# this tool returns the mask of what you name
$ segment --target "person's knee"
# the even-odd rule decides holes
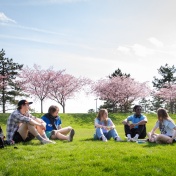
[[[71,126],[68,126],[67,128],[70,132],[73,128]]]

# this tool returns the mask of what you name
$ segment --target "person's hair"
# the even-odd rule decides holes
[[[163,119],[164,120],[168,120],[174,123],[173,119],[169,116],[166,110],[167,109],[161,108],[160,107],[157,111],[157,114],[159,123],[159,127],[161,130],[162,124]],[[159,119],[162,118],[162,120]]]
[[[21,105],[17,107],[17,111],[18,110],[22,109],[22,105]]]
[[[141,108],[142,110],[142,106],[140,105],[135,105],[133,108],[133,113],[134,111],[135,113],[137,108]]]
[[[108,113],[107,109],[100,109],[97,117],[100,121],[102,117],[105,113],[108,114]],[[108,124],[107,120],[108,119],[104,120],[105,126],[109,125]]]
[[[51,115],[58,110],[59,110],[59,107],[55,106],[56,105],[51,105],[48,110],[48,113]]]

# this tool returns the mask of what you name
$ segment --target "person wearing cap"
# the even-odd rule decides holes
[[[45,132],[46,125],[44,121],[31,115],[28,111],[29,111],[29,105],[33,103],[34,102],[29,102],[26,100],[22,100],[18,102],[18,107],[15,111],[11,113],[7,121],[6,137],[8,141],[14,141],[15,143],[22,142],[26,142],[31,140],[35,138],[35,137],[43,144],[52,143],[56,143],[52,141],[51,141],[46,137]]]
[[[147,133],[146,134],[146,129],[147,117],[141,114],[142,107],[139,105],[135,105],[133,109],[134,113],[134,114],[128,117],[122,122],[124,125],[125,134],[127,137],[127,141],[132,142],[134,142],[138,140],[139,137],[139,139],[143,139],[145,138]]]
[[[46,131],[45,131],[48,138],[51,139],[55,140],[56,139],[62,140],[66,140],[70,142],[73,141],[73,137],[75,133],[74,129],[70,126],[62,128],[61,124],[62,124],[60,116],[58,115],[59,111],[59,107],[55,106],[56,105],[51,105],[48,110],[48,111],[49,112],[42,116],[42,119],[45,121],[46,125]]]

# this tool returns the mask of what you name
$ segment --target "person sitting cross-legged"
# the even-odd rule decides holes
[[[22,142],[26,142],[31,140],[35,138],[35,137],[43,144],[52,143],[56,143],[50,140],[49,140],[45,134],[45,131],[46,125],[44,121],[31,115],[28,111],[29,111],[29,105],[33,103],[26,100],[22,100],[18,102],[18,109],[11,113],[7,121],[7,125],[6,134],[7,141],[14,141],[15,143]]]
[[[74,129],[70,126],[62,128],[61,125],[62,124],[61,119],[58,115],[59,111],[59,108],[57,106],[53,105],[51,105],[48,110],[48,113],[46,114],[42,117],[43,121],[45,121],[46,125],[46,130],[45,132],[47,136],[49,139],[53,139],[66,140],[70,142],[74,140],[73,139],[75,133]]]
[[[144,139],[146,136],[146,129],[147,117],[141,114],[141,109],[143,108],[139,105],[135,105],[133,109],[134,112],[136,112],[132,115],[128,117],[122,122],[124,125],[125,134],[127,137],[127,141],[129,141],[134,142],[138,140],[138,138],[140,139]]]
[[[112,138],[116,141],[118,142],[122,140],[121,139],[118,134],[115,128],[115,126],[111,119],[108,117],[108,113],[107,109],[100,109],[98,115],[95,119],[94,125],[95,125],[96,130],[94,135],[94,139],[98,139],[104,142],[106,142]]]

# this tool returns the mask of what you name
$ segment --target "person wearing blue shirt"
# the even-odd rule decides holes
[[[53,139],[66,140],[70,142],[73,140],[73,137],[75,133],[74,129],[70,126],[62,128],[61,126],[62,122],[60,116],[58,116],[59,110],[59,108],[57,106],[51,105],[48,110],[48,113],[43,116],[42,119],[46,124],[46,128],[45,132],[47,136],[49,139]]]
[[[118,142],[122,140],[121,139],[118,134],[115,128],[115,126],[111,119],[108,117],[108,113],[107,109],[100,109],[100,110],[97,117],[95,118],[94,125],[96,129],[94,136],[94,139],[98,139],[102,141],[106,142],[111,139],[111,137],[116,141]]]
[[[147,133],[146,134],[146,129],[147,117],[141,114],[142,107],[139,105],[135,105],[133,109],[134,113],[134,114],[128,117],[122,122],[124,125],[125,134],[127,137],[127,141],[129,141],[133,142],[138,140],[139,137],[139,139],[143,139],[145,138]]]

